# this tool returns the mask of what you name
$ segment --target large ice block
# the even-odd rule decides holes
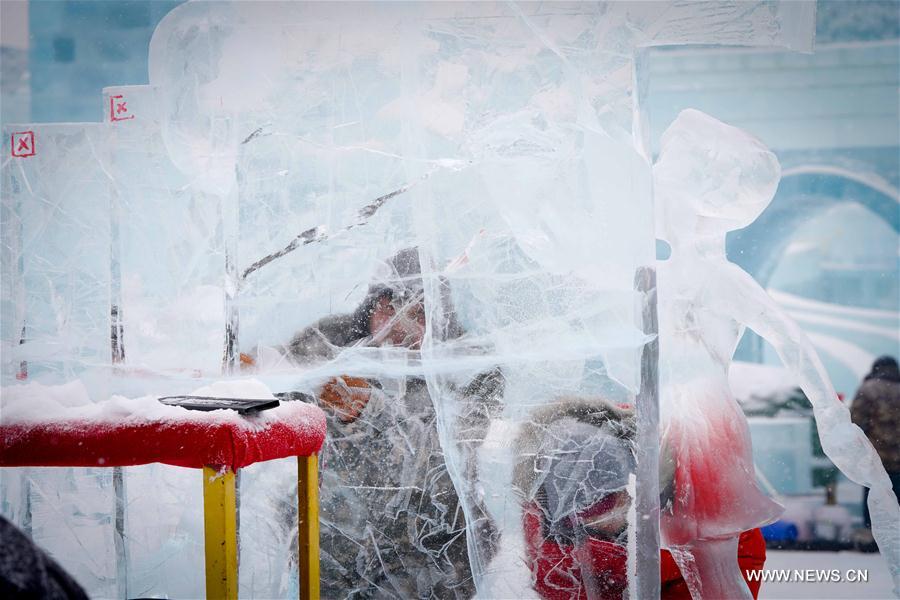
[[[608,403],[637,403],[640,445],[652,448],[655,437],[655,368],[644,347],[653,337],[653,232],[649,169],[637,131],[632,93],[633,55],[642,45],[678,43],[734,43],[808,47],[812,6],[769,3],[746,5],[633,3],[533,5],[468,3],[419,5],[185,5],[161,24],[151,46],[151,77],[167,115],[162,134],[176,164],[221,199],[237,196],[236,224],[226,220],[226,242],[233,264],[228,273],[234,361],[241,351],[284,389],[318,398],[340,397],[346,412],[334,414],[323,469],[323,571],[333,590],[417,595],[454,582],[453,593],[466,594],[469,573],[483,595],[523,593],[507,586],[538,578],[540,557],[527,559],[526,518],[534,492],[513,487],[514,441],[547,405],[567,405],[563,398],[601,397]],[[640,498],[631,527],[654,529],[656,453],[643,454],[640,482],[624,485]],[[651,597],[656,587],[657,538],[631,530],[631,557],[642,539],[636,594]],[[385,291],[395,303],[395,324],[376,332],[371,317]],[[463,533],[472,567],[458,570]],[[405,560],[407,576],[393,575],[392,563]],[[568,577],[582,585],[576,564]]]
[[[104,312],[82,339],[97,343],[97,366],[116,365],[116,387],[138,393],[181,392],[192,376],[249,369],[289,398],[317,402],[329,411],[329,440],[322,454],[322,589],[340,598],[350,593],[440,597],[553,595],[657,597],[659,588],[654,242],[650,167],[635,98],[635,59],[644,45],[714,43],[808,47],[812,24],[810,3],[380,3],[235,3],[181,4],[161,22],[150,45],[150,86],[106,88],[104,102],[106,211],[81,228],[83,240],[103,239]],[[191,567],[198,522],[178,502],[194,494],[175,473],[143,468],[126,473],[129,532],[129,591],[197,595],[181,576]],[[249,470],[243,483],[241,594],[270,597],[290,595],[298,577],[288,558],[295,516],[284,483],[294,476],[280,464]],[[4,386],[22,369],[30,324],[29,278],[4,287],[4,348],[14,348],[4,372]],[[4,204],[4,275],[35,259],[20,252],[36,207]],[[37,249],[46,269],[60,271],[60,255]],[[64,215],[49,247],[74,235]],[[60,185],[64,162],[39,185]],[[66,347],[65,360],[83,362],[82,349]],[[33,302],[53,305],[49,287]],[[91,582],[91,592],[106,594],[110,587]],[[3,499],[12,508],[26,493]],[[61,306],[82,308],[76,297]]]
[[[4,291],[3,352],[4,376],[59,382],[106,373],[110,362],[110,187],[112,183],[103,163],[107,149],[106,130],[102,123],[10,125],[4,128],[5,158],[3,166],[4,249],[3,264]]]
[[[171,378],[214,375],[220,373],[224,330],[224,257],[221,200],[199,192],[193,177],[177,169],[170,158],[162,139],[163,114],[160,109],[158,89],[148,86],[123,86],[104,89],[103,103],[110,147],[109,172],[112,182],[111,218],[113,225],[111,292],[115,308],[113,329],[119,337],[117,362],[123,367],[122,374],[141,377],[150,391]],[[173,393],[171,387],[158,391]]]

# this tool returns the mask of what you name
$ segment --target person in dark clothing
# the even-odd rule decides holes
[[[87,600],[88,596],[77,582],[57,563],[5,518],[0,515],[0,597],[5,598],[44,600]]]
[[[439,435],[438,416],[425,379],[416,376],[367,378],[346,375],[328,380],[313,400],[325,409],[328,430],[321,456],[321,586],[323,598],[470,598],[476,593],[467,547],[472,531],[481,557],[491,558],[499,536],[480,499],[472,497],[466,513],[449,473]],[[296,334],[284,349],[287,359],[301,367],[335,359],[345,348],[370,346],[391,347],[417,361],[426,325],[418,250],[409,247],[386,261],[387,273],[373,282],[360,306],[350,314],[326,317]],[[476,480],[474,453],[485,437],[490,419],[500,413],[504,382],[498,368],[477,375],[469,383],[443,391],[451,397],[453,423],[444,425],[455,429],[459,455],[465,457],[463,468],[466,481]],[[453,340],[464,335],[452,313],[432,320],[435,339]],[[296,531],[295,503],[285,497],[283,521]]]
[[[871,371],[865,377],[851,405],[851,420],[862,429],[876,450],[890,478],[895,495],[900,496],[900,370],[896,359],[890,356],[882,356],[873,363]],[[864,488],[863,497],[863,517],[866,530],[871,530],[871,520],[868,508],[868,488]]]

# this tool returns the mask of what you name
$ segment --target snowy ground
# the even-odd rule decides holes
[[[827,570],[838,569],[842,578],[846,578],[846,573],[851,570],[868,570],[868,582],[831,581],[802,581],[776,582],[770,581],[762,584],[759,599],[789,599],[793,600],[808,599],[848,599],[885,600],[893,598],[891,578],[886,563],[879,554],[866,554],[855,552],[813,552],[768,550],[765,570],[804,570],[808,569]]]

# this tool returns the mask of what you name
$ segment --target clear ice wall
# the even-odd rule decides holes
[[[150,46],[150,85],[105,89],[103,124],[23,125],[5,128],[3,179],[2,374],[6,400],[37,392],[64,403],[189,392],[214,379],[255,376],[275,391],[341,408],[329,413],[329,439],[322,454],[322,588],[338,595],[538,596],[548,595],[656,597],[659,593],[655,245],[652,179],[638,104],[640,48],[651,45],[701,43],[809,48],[813,21],[810,3],[670,3],[578,4],[405,4],[188,3],[173,10],[160,24]],[[4,470],[1,508],[98,595],[202,595],[202,524],[196,472],[151,465],[125,469],[120,482],[106,469]],[[290,463],[278,462],[244,469],[241,482],[241,593],[250,596],[283,597],[296,591]],[[372,308],[387,296],[393,316],[381,332],[373,329]]]

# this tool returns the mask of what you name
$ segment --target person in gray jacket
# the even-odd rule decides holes
[[[321,596],[328,598],[470,598],[476,593],[467,548],[471,531],[480,556],[489,561],[499,536],[477,494],[468,492],[467,514],[449,474],[438,432],[438,415],[424,378],[414,377],[377,379],[346,376],[332,379],[320,388],[315,401],[326,410],[327,438],[320,459]],[[366,297],[354,313],[326,317],[296,334],[284,350],[291,361],[304,366],[335,358],[343,349],[354,346],[395,346],[415,352],[420,348],[425,330],[422,278],[417,249],[407,248],[385,262],[390,274],[371,284]],[[463,458],[463,479],[475,482],[475,451],[485,436],[491,418],[499,415],[504,384],[498,368],[480,374],[464,386],[449,388],[453,403],[452,417],[456,449]],[[458,338],[464,334],[451,313],[440,324],[444,339]],[[296,532],[295,502],[284,500],[284,518]]]

